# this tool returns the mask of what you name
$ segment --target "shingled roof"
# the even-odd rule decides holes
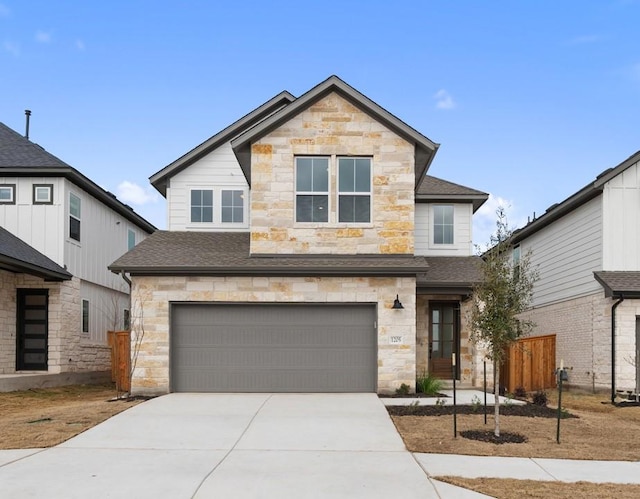
[[[425,257],[404,255],[250,255],[250,232],[222,232],[158,231],[110,265],[109,269],[115,272],[125,271],[134,275],[315,275],[349,276],[356,275],[414,275],[428,267]]]
[[[59,281],[72,279],[72,275],[63,268],[35,249],[5,229],[0,226],[0,269],[7,270],[16,273],[24,273],[50,280]]]
[[[594,273],[595,279],[601,284],[605,291],[605,296],[619,298],[640,298],[640,272],[636,271],[598,271]]]
[[[486,193],[432,176],[426,174],[425,178],[416,191],[416,202],[458,201],[469,202],[473,204],[473,213],[488,199],[489,195]]]
[[[11,177],[63,177],[86,191],[107,206],[149,234],[156,230],[155,226],[139,215],[129,206],[118,200],[115,195],[103,189],[77,170],[44,149],[0,122],[0,176]]]

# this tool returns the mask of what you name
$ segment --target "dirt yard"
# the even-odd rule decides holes
[[[56,445],[137,404],[138,400],[129,401],[121,400],[111,401],[117,396],[113,385],[74,385],[65,387],[38,389],[16,392],[0,393],[0,449],[8,449],[50,447]]]
[[[552,418],[524,416],[501,416],[501,431],[521,434],[527,438],[527,442],[498,444],[462,438],[459,434],[453,439],[453,416],[444,414],[437,416],[391,416],[409,450],[416,452],[498,456],[534,457],[600,460],[640,461],[640,407],[615,407],[608,403],[607,395],[598,395],[564,392],[562,400],[563,408],[578,418],[561,419],[560,444],[556,442],[557,420]],[[538,498],[573,499],[577,497],[630,499],[640,497],[640,486],[631,485],[547,482],[495,479],[468,479],[453,477],[435,477],[444,481],[498,498]],[[457,416],[457,432],[468,430],[493,430],[492,408],[484,425],[483,408],[476,413]],[[549,391],[549,407],[557,407],[557,395]]]

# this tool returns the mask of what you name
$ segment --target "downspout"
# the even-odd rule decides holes
[[[124,281],[128,284],[130,289],[131,289],[132,282],[131,281],[126,275],[124,270],[122,270],[119,275],[121,276]]]
[[[611,374],[612,378],[611,383],[611,403],[614,404],[616,395],[615,384],[615,341],[616,319],[616,314],[615,316],[616,309],[624,300],[624,296],[620,296],[617,301],[612,305],[611,314]]]

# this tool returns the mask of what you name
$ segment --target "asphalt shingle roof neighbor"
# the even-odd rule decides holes
[[[71,168],[70,166],[38,145],[30,141],[2,123],[0,123],[0,167],[52,167]]]
[[[428,175],[426,175],[423,181],[416,191],[416,202],[425,201],[429,202],[440,201],[446,202],[457,201],[472,202],[474,213],[487,200],[489,195],[487,193]]]
[[[41,253],[5,229],[0,226],[0,269],[8,270],[14,272],[26,273],[47,279],[54,280],[69,280],[73,276],[63,268]]]
[[[632,298],[636,298],[640,297],[640,272],[636,271],[599,271],[594,273],[595,279],[602,285],[605,290],[605,296]]]

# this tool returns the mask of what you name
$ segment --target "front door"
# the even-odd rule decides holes
[[[431,302],[429,306],[429,372],[434,376],[441,379],[452,379],[452,354],[455,353],[458,361],[459,349],[459,302]],[[460,362],[456,361],[456,367]]]
[[[48,289],[17,289],[17,349],[16,370],[47,370],[48,346]]]

